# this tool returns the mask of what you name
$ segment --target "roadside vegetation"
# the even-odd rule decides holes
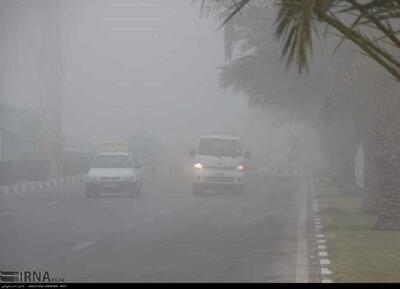
[[[342,193],[334,182],[327,178],[318,177],[314,180],[315,186],[314,188],[320,205],[320,214],[323,225],[323,232],[327,240],[328,246],[328,252],[332,263],[333,277],[334,282],[397,282],[400,278],[400,239],[400,232],[396,231],[378,231],[374,229],[377,217],[371,214],[362,213],[362,196],[350,196]]]

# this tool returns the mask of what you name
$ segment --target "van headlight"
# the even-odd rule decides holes
[[[199,170],[203,168],[202,164],[200,163],[195,163],[194,166],[194,168]]]
[[[236,165],[238,166],[236,167],[238,171],[244,171],[244,166],[242,164],[238,164],[240,165]]]

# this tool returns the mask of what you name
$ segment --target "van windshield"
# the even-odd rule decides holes
[[[235,157],[239,157],[242,155],[241,150],[241,146],[238,140],[222,139],[201,139],[198,150],[199,155],[222,156]]]
[[[133,163],[131,159],[128,155],[101,155],[96,158],[92,165],[92,168],[133,168]]]

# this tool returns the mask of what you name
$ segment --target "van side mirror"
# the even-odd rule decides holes
[[[248,151],[246,151],[244,155],[245,160],[246,159],[250,159],[250,152]]]
[[[189,155],[193,157],[195,156],[195,151],[196,150],[192,149],[189,151]]]

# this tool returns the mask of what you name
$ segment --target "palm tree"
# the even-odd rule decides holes
[[[361,53],[367,56],[392,76],[395,80],[400,81],[400,66],[399,55],[400,41],[398,37],[399,30],[394,29],[400,18],[400,0],[372,0],[368,1],[346,0],[276,0],[278,10],[275,22],[275,37],[282,45],[282,55],[286,60],[288,66],[296,64],[300,73],[308,69],[309,59],[314,44],[313,37],[321,35],[325,37],[331,32],[340,37],[337,49],[341,46],[344,41],[348,41],[356,46]],[[245,93],[253,99],[260,100],[259,96],[262,91],[262,81],[256,81],[258,76],[256,71],[252,76],[249,70],[249,62],[257,63],[263,50],[268,44],[265,40],[268,32],[258,25],[258,29],[251,28],[244,32],[240,24],[247,21],[249,26],[257,23],[257,14],[265,12],[269,6],[265,5],[268,1],[246,0],[231,1],[217,0],[202,0],[202,8],[213,13],[222,21],[221,27],[225,27],[225,44],[228,57],[231,57],[235,46],[242,46],[242,52],[250,51],[255,48],[255,52],[235,60],[232,64],[226,66],[222,73],[222,82],[229,86],[229,79],[236,78],[233,85],[237,89],[241,87],[246,89]],[[386,137],[375,138],[380,145],[372,147],[379,151],[366,150],[366,159],[370,160],[369,156],[375,156],[373,161],[374,171],[379,172],[379,184],[375,188],[379,194],[379,216],[376,229],[400,229],[400,188],[397,181],[400,175],[397,169],[396,162],[400,163],[400,154],[398,150],[400,139],[392,137],[390,143]],[[383,111],[391,111],[397,102],[392,97],[389,101],[382,101],[379,105]],[[396,136],[394,127],[390,126],[387,130],[391,131],[390,135]],[[393,123],[397,123],[396,114],[391,114]],[[265,95],[261,95],[261,100],[266,100]],[[238,77],[242,72],[245,76]],[[325,31],[322,35],[322,27]]]
[[[288,64],[297,63],[300,73],[308,64],[308,54],[312,51],[313,43],[313,34],[318,35],[318,23],[325,24],[326,33],[330,29],[341,38],[338,47],[345,40],[350,41],[359,48],[362,52],[370,57],[386,70],[396,79],[400,82],[400,64],[399,53],[400,43],[398,26],[400,15],[400,0],[371,0],[367,1],[349,0],[275,0],[274,2],[279,8],[276,23],[275,34],[277,39],[283,43],[282,54],[286,59]],[[222,26],[227,24],[246,9],[256,11],[264,8],[269,1],[245,0],[230,1],[218,0],[202,0],[202,7],[212,7],[219,12],[218,18],[222,18]]]

